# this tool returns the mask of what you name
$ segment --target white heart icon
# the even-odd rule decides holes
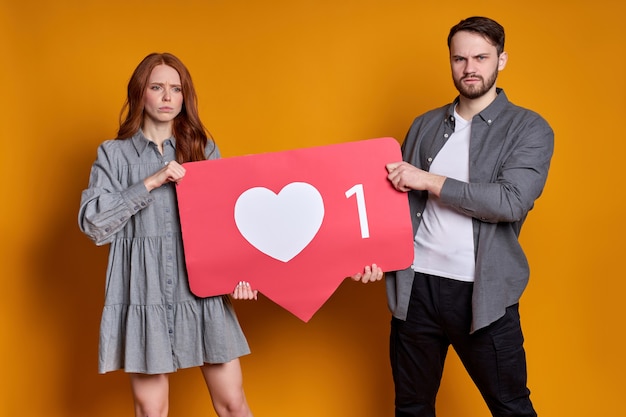
[[[324,205],[322,196],[316,188],[310,184],[302,182],[294,182],[287,185],[277,194],[264,187],[255,187],[247,190],[240,195],[236,202],[234,212],[235,222],[242,236],[259,251],[273,258],[284,262],[288,262],[300,253],[313,239],[321,226],[324,216]]]

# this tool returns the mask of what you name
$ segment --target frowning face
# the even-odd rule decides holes
[[[498,56],[496,47],[480,34],[464,31],[459,31],[452,37],[450,45],[450,63],[454,84],[461,96],[470,99],[477,99],[494,90],[498,72],[505,67],[507,59],[506,51]]]
[[[144,122],[148,121],[155,124],[170,123],[181,112],[183,104],[183,96],[180,76],[174,68],[166,65],[158,65],[152,70],[144,96]]]

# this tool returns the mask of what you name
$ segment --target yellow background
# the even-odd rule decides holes
[[[447,60],[446,36],[451,26],[471,14],[492,16],[506,27],[509,62],[498,81],[513,102],[537,111],[550,122],[556,133],[556,150],[547,186],[521,236],[531,264],[531,283],[521,302],[532,397],[541,416],[615,416],[622,413],[625,365],[623,350],[624,257],[624,138],[626,46],[620,0],[431,1],[405,0],[184,0],[176,1],[106,0],[0,0],[1,236],[1,366],[0,416],[90,417],[131,415],[132,402],[125,374],[96,374],[98,330],[103,294],[107,248],[96,248],[77,228],[75,214],[98,143],[114,136],[128,78],[140,59],[152,51],[169,51],[179,56],[191,71],[199,93],[201,115],[227,157],[388,136],[401,140],[415,115],[450,101],[455,96]],[[388,315],[382,282],[366,286],[347,281],[307,325],[265,299],[235,305],[254,354],[243,359],[245,386],[256,417],[380,417],[392,415],[393,391],[387,357]],[[454,354],[450,354],[438,403],[440,417],[488,416],[488,411]],[[200,373],[193,368],[173,375],[171,387],[171,416],[214,416]]]

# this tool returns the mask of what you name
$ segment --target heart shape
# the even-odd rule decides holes
[[[324,205],[322,196],[316,188],[310,184],[302,182],[294,182],[287,185],[277,194],[264,187],[256,187],[248,189],[240,195],[236,202],[234,210],[235,223],[241,234],[249,243],[261,252],[273,258],[286,263],[299,254],[313,239],[319,230],[324,219]]]

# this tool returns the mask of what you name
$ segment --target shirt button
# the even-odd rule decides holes
[[[169,334],[173,334],[173,330],[171,329],[168,330]]]
[[[173,308],[171,304],[168,304],[167,308],[169,309],[167,310],[172,310],[172,308]]]
[[[444,138],[448,138],[450,136],[446,133],[442,136],[444,136]]]
[[[420,218],[422,214],[421,212],[417,212],[416,215],[416,217]]]
[[[434,160],[432,159],[434,158],[430,157],[426,160],[430,163]]]
[[[166,281],[168,282],[166,283],[171,285],[172,284],[172,280],[170,279],[169,279]]]

